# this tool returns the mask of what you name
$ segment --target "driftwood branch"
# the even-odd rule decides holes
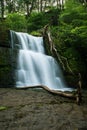
[[[79,106],[82,100],[81,87],[81,86],[78,87],[76,91],[70,92],[66,91],[54,90],[50,89],[46,86],[42,85],[37,85],[39,86],[28,86],[22,87],[22,89],[25,88],[42,88],[51,93],[54,94],[64,97],[71,99],[77,100],[76,101],[76,102]],[[78,85],[81,85],[81,82],[79,81],[80,84]]]
[[[51,93],[56,94],[64,97],[67,97],[67,98],[76,99],[77,98],[77,94],[75,94],[75,92],[73,93],[72,92],[69,92],[68,91],[67,92],[65,91],[65,92],[59,90],[53,90],[48,88],[47,86],[44,86],[44,85],[38,85],[38,86],[25,86],[24,88],[42,88],[47,91]],[[22,87],[23,88],[23,87]]]

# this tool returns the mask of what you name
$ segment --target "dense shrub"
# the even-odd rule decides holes
[[[58,18],[60,11],[61,10],[55,9],[51,9],[51,10],[47,12],[35,13],[35,12],[31,14],[31,15],[28,19],[28,32],[34,31],[42,28],[47,24],[50,24],[54,26],[56,25],[57,27],[58,23]]]
[[[69,64],[71,68],[74,73],[78,73],[80,72],[82,76],[83,84],[87,85],[87,81],[84,78],[84,77],[87,78],[87,60],[87,12],[86,8],[82,4],[77,1],[73,0],[69,1],[67,1],[66,5],[66,9],[63,11],[61,13],[59,17],[59,27],[51,27],[53,39],[54,39],[54,43],[56,44],[57,49],[61,55],[62,55],[67,58]],[[69,82],[69,78],[68,76],[68,80]],[[72,83],[72,85],[74,81],[72,80],[73,81]],[[73,79],[73,77],[71,78]]]
[[[27,22],[25,18],[26,17],[17,13],[11,13],[13,14],[9,14],[6,19],[6,23],[7,27],[11,30],[20,31],[25,31],[27,28]]]

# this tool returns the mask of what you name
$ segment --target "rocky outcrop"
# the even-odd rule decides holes
[[[0,25],[0,47],[4,47],[9,48],[11,47],[10,40],[10,31],[5,27]]]
[[[10,31],[5,28],[1,27],[0,28],[0,87],[10,87],[14,85],[14,77],[13,62],[14,62],[13,59],[13,51],[11,45],[10,35]]]

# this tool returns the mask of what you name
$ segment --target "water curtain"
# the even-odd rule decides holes
[[[43,37],[38,37],[30,35],[26,33],[18,32],[11,31],[12,46],[14,49],[14,45],[18,46],[19,49],[18,50],[17,65],[15,70],[16,80],[16,87],[19,88],[33,87],[38,86],[46,86],[51,90],[57,90],[66,91],[66,90],[70,91],[71,89],[70,87],[69,89],[65,83],[60,67],[54,58],[51,56],[46,55],[44,46]]]

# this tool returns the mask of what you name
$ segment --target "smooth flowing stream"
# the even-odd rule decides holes
[[[58,64],[53,57],[49,56],[45,54],[45,50],[43,41],[43,37],[37,37],[30,35],[26,33],[17,32],[11,31],[12,46],[17,45],[19,48],[17,62],[17,66],[15,71],[16,77],[16,87],[19,88],[23,88],[37,86],[47,86],[49,89],[54,90],[59,90],[63,91],[67,90],[70,91],[71,89],[66,86],[64,81],[62,73]]]

